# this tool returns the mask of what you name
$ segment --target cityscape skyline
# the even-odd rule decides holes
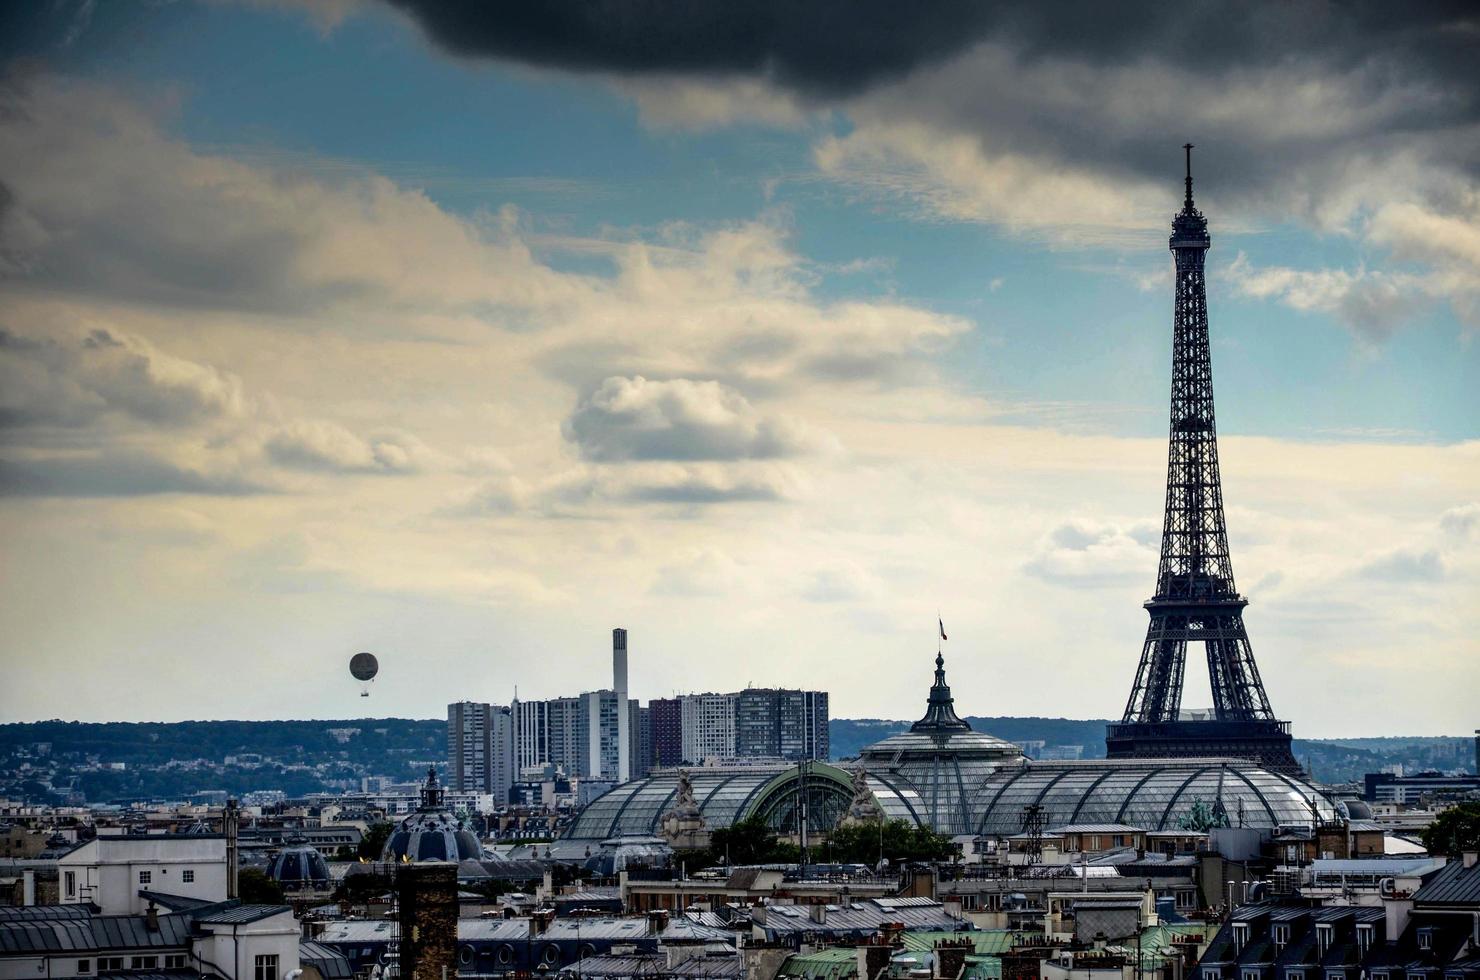
[[[695,49],[694,62],[654,64],[564,45],[493,43],[532,27],[491,22],[464,44],[420,4],[57,4],[5,16],[0,134],[0,510],[0,720],[440,717],[451,700],[546,699],[610,687],[606,629],[631,628],[631,696],[773,687],[828,691],[833,718],[911,718],[942,620],[961,714],[1116,719],[1138,657],[1160,538],[1172,273],[1163,228],[1181,199],[1181,143],[1198,143],[1198,203],[1218,230],[1206,267],[1228,533],[1269,699],[1302,737],[1467,734],[1476,723],[1462,690],[1480,688],[1480,444],[1476,185],[1462,142],[1474,92],[1441,21],[1415,12],[1403,40],[1367,57],[1391,24],[1358,18],[1296,72],[1284,58],[1311,29],[1289,7],[1194,67],[1164,38],[1207,34],[1198,12],[1155,12],[1161,32],[1088,39],[1058,21],[1010,23],[961,12],[961,39],[899,35],[874,67],[831,78],[812,54]],[[790,27],[847,56],[869,39],[806,17]],[[361,649],[381,660],[366,701],[344,667]],[[1272,90],[1290,93],[1289,120],[1268,118]],[[1185,690],[1210,688],[1193,661]],[[1013,92],[977,103],[959,92]]]

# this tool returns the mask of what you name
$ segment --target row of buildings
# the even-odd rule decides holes
[[[448,704],[448,785],[453,791],[483,793],[505,802],[515,787],[559,776],[595,783],[623,783],[661,767],[758,759],[794,761],[828,759],[828,693],[820,691],[756,688],[725,694],[706,693],[654,699],[644,705],[629,696],[627,630],[617,627],[612,634],[613,683],[610,688],[544,700],[513,700],[507,705],[465,701]]]

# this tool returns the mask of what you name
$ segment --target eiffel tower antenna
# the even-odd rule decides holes
[[[1191,161],[1191,152],[1195,144],[1188,143],[1183,145],[1186,156],[1186,175],[1185,179],[1186,191],[1184,206],[1184,210],[1189,211],[1194,210],[1193,203]]]
[[[1288,723],[1275,719],[1241,618],[1247,600],[1236,591],[1227,539],[1217,447],[1204,264],[1210,244],[1206,218],[1193,206],[1191,165],[1192,144],[1187,143],[1184,209],[1173,217],[1170,244],[1176,271],[1168,462],[1163,531],[1155,594],[1145,605],[1150,621],[1137,673],[1121,722],[1107,732],[1107,754],[1110,758],[1224,756],[1248,757],[1270,768],[1297,774],[1299,767],[1291,752]],[[1204,721],[1183,721],[1180,716],[1187,644],[1203,645],[1211,681],[1214,718]]]

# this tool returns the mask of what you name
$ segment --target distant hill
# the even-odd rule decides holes
[[[0,725],[0,797],[45,801],[117,802],[145,799],[185,799],[208,790],[239,794],[260,790],[280,790],[289,795],[357,788],[367,775],[416,780],[427,763],[445,763],[446,731],[443,719],[366,718],[351,720],[261,721],[193,721],[173,723],[95,723],[52,721]],[[1337,740],[1295,740],[1294,753],[1323,782],[1344,782],[1398,763],[1410,772],[1429,769],[1474,771],[1474,740],[1464,737],[1367,737]],[[970,717],[972,727],[1018,743],[1042,742],[1049,756],[1069,756],[1064,747],[1079,746],[1081,758],[1103,758],[1105,721],[1034,717]],[[829,729],[833,759],[855,758],[863,747],[908,727],[909,721],[877,719],[832,719]]]

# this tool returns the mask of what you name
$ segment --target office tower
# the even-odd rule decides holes
[[[549,701],[521,701],[516,698],[510,706],[514,731],[516,770],[545,765],[550,761],[548,740],[549,734]]]

